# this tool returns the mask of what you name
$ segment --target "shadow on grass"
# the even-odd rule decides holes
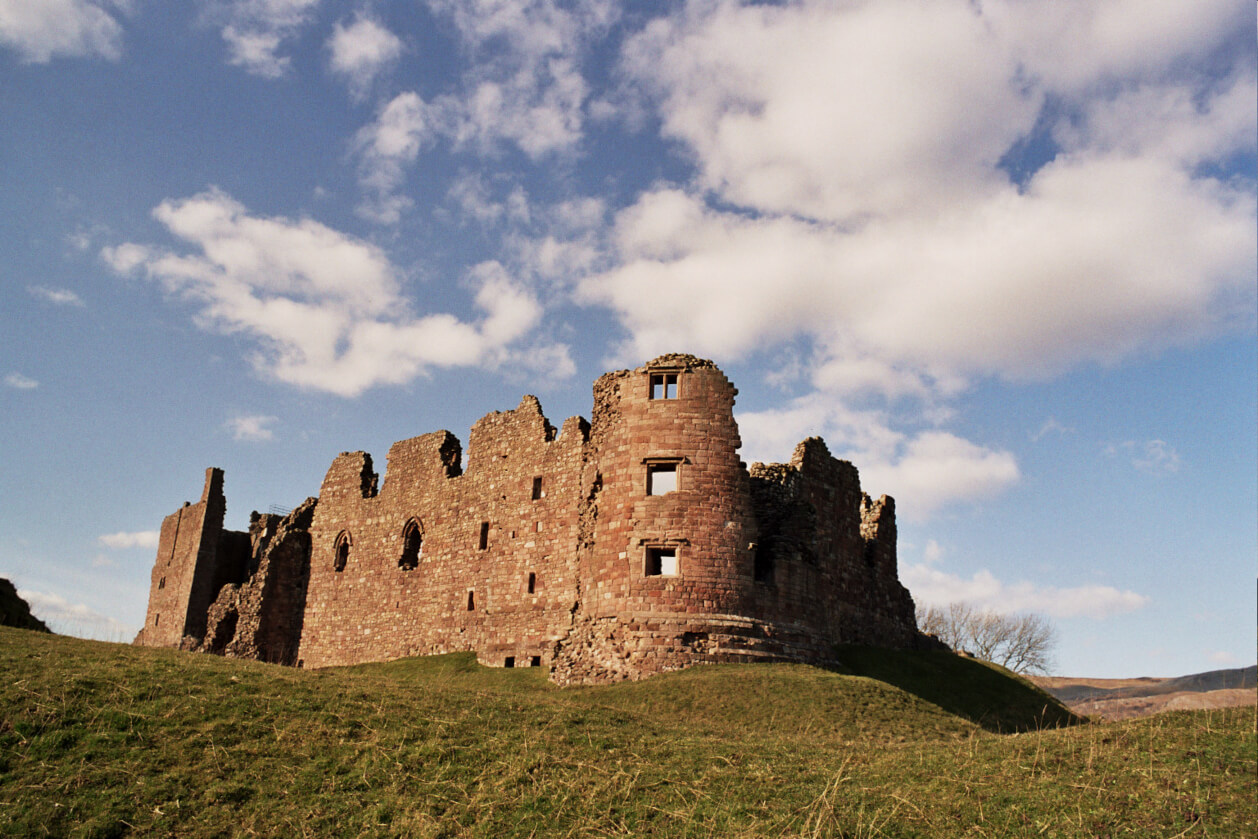
[[[1056,699],[1027,681],[1000,667],[947,652],[893,650],[856,646],[840,646],[837,650],[839,659],[851,673],[887,683],[936,705],[948,712],[969,720],[990,731],[1001,733],[1020,732],[1079,724],[1087,721],[1073,713]]]

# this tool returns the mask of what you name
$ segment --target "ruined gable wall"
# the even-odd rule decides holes
[[[327,473],[311,526],[311,569],[299,658],[308,668],[423,654],[476,649],[488,663],[502,664],[509,655],[521,666],[536,656],[548,663],[552,642],[566,633],[577,594],[575,553],[580,474],[587,427],[578,417],[568,421],[557,438],[534,397],[525,397],[515,411],[489,414],[475,425],[470,436],[466,473],[459,474],[459,443],[446,431],[398,442],[391,448],[383,487],[373,495],[370,458],[361,452],[340,455]],[[399,568],[406,526],[413,520],[422,531],[422,551],[415,569]],[[352,543],[345,569],[335,569],[337,538],[349,538]],[[536,478],[542,479],[538,498],[533,498]]]
[[[144,627],[137,636],[135,643],[150,646],[179,646],[185,634],[199,638],[204,634],[208,608],[217,592],[214,587],[217,570],[217,549],[226,507],[222,489],[223,472],[216,468],[208,468],[201,501],[189,503],[163,520],[155,563],[152,571],[148,606]]]

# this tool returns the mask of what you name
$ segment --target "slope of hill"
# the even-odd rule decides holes
[[[250,662],[0,629],[0,835],[103,836],[365,835],[372,836],[884,836],[1174,834],[1197,827],[1223,835],[1250,835],[1257,823],[1253,716],[1234,712],[1181,713],[1115,726],[1080,725],[1035,730],[1034,719],[1072,720],[1048,696],[991,668],[946,655],[847,649],[843,655],[864,676],[791,665],[710,666],[620,685],[557,690],[536,670],[483,669],[467,654],[309,672]]]
[[[1061,677],[1032,677],[1034,683],[1066,704],[1075,712],[1087,716],[1097,716],[1110,720],[1128,719],[1169,710],[1206,709],[1258,704],[1258,665],[1241,668],[1211,671],[1174,678],[1100,679]]]
[[[38,631],[47,633],[51,631],[44,623],[33,615],[28,604],[18,593],[12,582],[4,578],[0,578],[0,626],[13,627]]]

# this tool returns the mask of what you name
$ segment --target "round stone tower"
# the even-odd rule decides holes
[[[748,474],[737,453],[741,443],[733,414],[735,388],[713,363],[687,354],[664,355],[635,370],[608,373],[595,382],[593,416],[585,481],[587,498],[583,509],[579,608],[573,637],[566,644],[565,657],[581,658],[586,666],[610,668],[610,672],[573,672],[567,681],[591,681],[638,676],[684,666],[711,655],[726,624],[747,625],[753,590],[753,557],[756,525],[751,506]]]

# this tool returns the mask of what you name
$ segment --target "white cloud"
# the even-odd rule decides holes
[[[414,202],[396,192],[404,183],[407,167],[414,164],[422,148],[433,140],[437,130],[434,123],[441,115],[413,92],[406,92],[396,96],[383,107],[375,120],[358,131],[354,141],[354,148],[359,157],[360,184],[371,194],[357,209],[360,215],[382,224],[396,224],[402,214]]]
[[[1108,361],[1254,324],[1255,212],[1252,183],[1213,179],[1197,167],[1255,147],[1255,98],[1252,49],[1221,70],[1212,53],[1229,34],[1235,4],[1209,3],[1201,18],[1161,10],[1147,17],[1093,12],[1091,3],[1069,2],[1066,15],[1087,43],[1071,65],[1097,85],[1026,70],[1029,55],[1051,69],[1076,39],[1050,37],[1030,9],[1051,17],[1048,4],[883,1],[746,6],[729,2],[693,2],[682,13],[655,21],[625,46],[622,67],[656,102],[665,135],[681,142],[694,160],[698,187],[654,187],[614,218],[612,268],[579,284],[582,300],[611,307],[632,336],[619,357],[641,358],[680,345],[730,359],[804,334],[822,348],[813,360],[815,385],[842,393],[880,392],[892,398],[955,394],[973,375],[1050,376],[1084,361]],[[1046,100],[1065,96],[1080,118],[1053,125],[1062,152],[1023,183],[1013,183],[999,161],[1032,135]],[[686,317],[658,318],[661,299]],[[1117,71],[1145,74],[1120,84]]]
[[[986,194],[1001,185],[994,166],[1008,147],[1034,123],[1040,96],[1019,81],[1010,45],[999,40],[970,3],[879,0],[875,2],[802,2],[779,6],[744,6],[727,2],[691,2],[683,14],[656,21],[626,45],[623,58],[627,72],[646,86],[658,101],[665,135],[682,141],[693,151],[702,184],[741,206],[854,224],[873,214],[932,211]]]
[[[255,442],[272,440],[274,436],[273,430],[269,426],[278,421],[278,417],[261,415],[242,415],[231,419],[224,425],[232,434],[234,440]]]
[[[376,77],[396,61],[403,52],[402,40],[377,21],[367,16],[360,16],[347,26],[338,21],[327,43],[330,54],[330,68],[333,73],[345,78],[354,97],[361,98],[366,95]]]
[[[1170,445],[1159,438],[1145,441],[1127,441],[1107,446],[1104,451],[1106,455],[1112,457],[1121,453],[1130,458],[1131,463],[1137,470],[1153,475],[1163,475],[1178,472],[1181,462],[1180,454]]]
[[[1208,658],[1212,663],[1225,666],[1234,666],[1240,663],[1239,659],[1232,653],[1227,651],[1215,651],[1208,654]]]
[[[40,385],[38,381],[15,371],[5,376],[4,383],[10,387],[21,390],[31,390],[36,388]]]
[[[1102,618],[1138,610],[1148,604],[1148,598],[1132,591],[1097,585],[1070,587],[1042,586],[1026,581],[1005,584],[987,570],[980,571],[967,579],[924,564],[918,564],[903,568],[900,573],[901,582],[909,589],[918,605],[944,606],[952,602],[966,602],[977,608],[1003,613],[1020,612],[1036,612],[1058,618],[1083,617]]]
[[[22,61],[29,63],[47,63],[54,57],[98,56],[115,60],[121,57],[123,30],[116,16],[118,10],[127,11],[130,3],[107,0],[0,0],[0,43],[17,51]]]
[[[51,288],[40,286],[29,286],[27,290],[34,297],[56,305],[63,305],[83,307],[85,304],[78,294],[71,290]]]
[[[304,26],[311,22],[320,0],[223,0],[210,8],[210,16],[222,24],[221,34],[228,47],[230,64],[241,67],[250,73],[265,78],[280,78],[288,72],[291,66],[291,59],[279,52],[281,47],[299,33]]]
[[[97,539],[100,543],[112,549],[144,548],[149,549],[154,549],[158,546],[159,538],[159,531],[142,531],[138,532],[119,532],[102,535]]]
[[[618,14],[618,5],[608,0],[578,0],[572,3],[538,0],[511,3],[504,0],[429,0],[434,13],[451,20],[472,63],[457,83],[460,89],[425,100],[412,90],[397,95],[368,126],[360,131],[354,148],[360,157],[361,183],[371,196],[358,208],[361,216],[383,224],[394,224],[413,202],[396,192],[424,146],[441,137],[455,149],[483,155],[495,155],[503,145],[512,145],[534,160],[573,149],[582,137],[588,88],[579,66],[594,39],[605,33]]]
[[[897,500],[897,514],[908,520],[921,521],[945,506],[970,502],[1000,493],[1018,482],[1020,474],[1016,458],[1010,452],[984,447],[944,431],[930,430],[909,434],[895,430],[886,414],[870,410],[856,410],[824,394],[814,394],[792,400],[786,408],[737,414],[745,460],[784,460],[795,444],[806,436],[821,434],[834,455],[852,461],[860,471],[863,490],[871,495],[892,494]]]
[[[402,296],[398,273],[379,248],[310,220],[251,216],[244,206],[215,189],[188,199],[163,201],[153,216],[198,252],[180,255],[129,243],[102,250],[102,258],[120,273],[140,272],[161,283],[167,291],[200,305],[197,321],[204,328],[245,335],[257,343],[254,366],[262,373],[293,385],[354,397],[372,386],[408,382],[432,366],[513,367],[513,352],[539,323],[543,309],[534,295],[494,262],[475,267],[467,278],[482,318],[468,323],[446,313],[414,315],[410,302]],[[539,347],[567,358],[567,347],[543,343]]]
[[[58,632],[83,637],[115,641],[129,641],[136,631],[136,628],[100,613],[81,603],[72,603],[60,595],[21,588],[18,593],[30,606],[33,614]]]

